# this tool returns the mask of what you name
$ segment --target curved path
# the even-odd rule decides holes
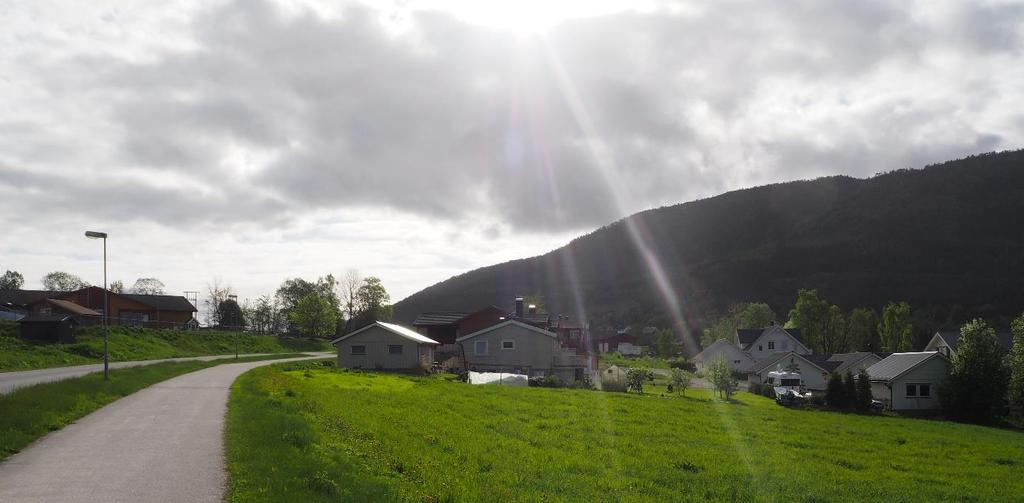
[[[323,356],[220,365],[169,379],[121,399],[42,439],[0,464],[0,503],[34,502],[219,502],[223,497],[226,478],[223,443],[223,433],[230,386],[239,375],[255,367],[288,361],[319,358]]]
[[[56,381],[83,376],[87,374],[103,371],[103,364],[99,363],[73,366],[10,372],[0,372],[0,394],[8,393],[16,389],[37,384]],[[109,364],[110,370],[148,365],[166,362],[197,361],[210,361],[223,359],[234,358],[234,354],[224,355],[171,358],[165,359],[113,362]],[[272,355],[267,353],[243,354],[239,357],[268,356]]]

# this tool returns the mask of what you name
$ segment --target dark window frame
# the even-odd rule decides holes
[[[362,356],[367,354],[367,350],[366,345],[353,345],[349,348],[351,348],[351,355],[355,355]]]

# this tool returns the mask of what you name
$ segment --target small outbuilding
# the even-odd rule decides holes
[[[336,339],[331,342],[338,350],[337,363],[339,368],[350,368],[411,371],[430,369],[434,359],[434,349],[440,343],[405,327],[389,323],[375,322]]]
[[[895,353],[866,369],[870,377],[873,398],[882,402],[888,409],[896,411],[907,410],[925,410],[940,408],[937,392],[939,387],[949,375],[950,367],[950,360],[938,351]]]
[[[46,315],[32,314],[18,320],[20,337],[24,339],[35,340],[57,343],[75,343],[75,329],[79,324],[75,317],[68,314]]]

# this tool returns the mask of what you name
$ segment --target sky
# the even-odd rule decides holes
[[[395,301],[456,274],[498,262],[540,254],[632,213],[762,184],[840,174],[858,177],[1024,145],[1024,5],[1018,2],[756,0],[703,2],[624,1],[390,1],[216,0],[163,2],[6,0],[0,10],[0,209],[6,216],[0,236],[0,269],[22,271],[28,288],[40,288],[43,274],[61,269],[102,284],[101,245],[82,236],[85,230],[108,231],[108,278],[130,285],[137,277],[157,277],[171,293],[204,289],[215,280],[231,285],[242,299],[273,293],[285,278],[343,274],[349,269],[380,277]]]

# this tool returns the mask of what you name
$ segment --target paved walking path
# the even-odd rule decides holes
[[[102,372],[104,366],[100,363],[66,367],[62,367],[12,372],[0,372],[0,394],[5,394],[19,388],[36,384],[55,381],[82,376],[91,373]],[[110,369],[116,369],[148,365],[165,362],[196,361],[210,361],[229,358],[235,358],[233,354],[223,355],[174,358],[166,359],[114,362],[110,362]],[[270,354],[244,354],[239,357],[266,356]]]
[[[236,378],[249,369],[280,362],[324,357],[322,356],[221,365],[172,378],[121,399],[42,439],[0,464],[0,503],[35,502],[218,502],[223,499],[226,477],[223,438],[229,388]]]

